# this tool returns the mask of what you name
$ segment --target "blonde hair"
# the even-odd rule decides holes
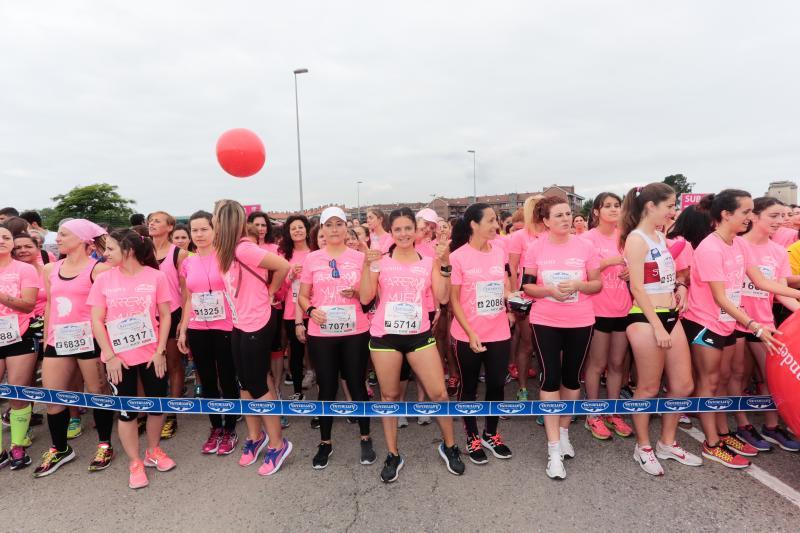
[[[177,223],[176,219],[168,213],[164,211],[155,211],[147,215],[147,222],[149,223],[150,219],[155,215],[162,215],[165,217],[167,225],[175,227]]]
[[[213,244],[221,272],[225,273],[229,271],[234,260],[236,247],[242,237],[246,237],[246,215],[243,206],[236,201],[223,199],[216,201],[214,211],[214,226],[215,230]]]
[[[525,230],[539,233],[536,226],[537,224],[534,213],[537,205],[544,197],[543,195],[537,194],[528,197],[524,202],[523,207],[523,217]]]

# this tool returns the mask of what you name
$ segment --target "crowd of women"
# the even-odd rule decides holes
[[[800,261],[796,261],[800,212],[770,197],[754,198],[744,190],[725,189],[676,214],[676,194],[667,184],[655,183],[631,189],[623,199],[608,191],[595,197],[588,223],[559,196],[530,196],[519,213],[496,213],[488,204],[472,203],[460,218],[443,221],[433,210],[368,210],[366,226],[349,220],[339,207],[326,208],[314,223],[298,213],[276,228],[264,212],[248,214],[237,201],[218,200],[212,212],[196,211],[185,226],[161,210],[125,229],[107,229],[85,219],[62,220],[56,232],[46,232],[37,213],[0,209],[0,372],[13,385],[32,386],[40,363],[42,387],[124,396],[179,397],[184,391],[183,357],[190,354],[205,398],[279,399],[282,381],[293,388],[289,399],[302,400],[313,381],[320,401],[334,401],[340,390],[351,401],[367,401],[378,387],[381,401],[403,401],[409,379],[416,379],[419,399],[473,401],[483,380],[485,401],[503,401],[507,382],[518,381],[517,400],[528,400],[528,381],[538,376],[540,400],[566,400],[593,399],[629,394],[634,398],[741,395],[747,390],[768,395],[765,361],[782,343],[775,327],[800,305]],[[650,414],[634,414],[631,425],[619,415],[585,417],[584,426],[598,440],[632,436],[633,460],[649,475],[664,475],[662,460],[697,467],[706,459],[733,468],[746,468],[750,457],[774,447],[799,452],[800,444],[771,411],[759,431],[744,413],[736,413],[733,431],[726,413],[699,414],[705,440],[698,455],[688,451],[677,441],[678,414],[663,414],[656,443],[651,442]],[[160,445],[178,431],[178,418],[122,411],[118,416],[118,438],[129,461],[129,487],[147,486],[147,466],[163,473],[177,466]],[[239,466],[259,463],[258,475],[276,474],[294,447],[283,433],[290,422],[278,416],[246,416]],[[32,476],[48,476],[77,457],[68,440],[81,433],[80,412],[60,405],[46,406],[51,443]],[[467,456],[474,465],[513,457],[499,430],[500,417],[463,417]],[[32,405],[11,399],[7,419],[12,444],[6,451],[0,431],[0,466],[19,471],[33,462],[28,453]],[[569,436],[574,417],[553,415],[540,418],[547,438],[547,477],[566,478],[565,460],[577,454]],[[203,454],[229,455],[238,448],[237,415],[210,415],[210,432],[200,448]],[[404,418],[384,417],[382,423],[387,455],[379,476],[385,482],[396,481],[405,459],[398,449],[398,426],[408,425]],[[105,470],[113,460],[113,411],[93,409],[98,443],[89,471]],[[435,417],[442,435],[437,451],[448,471],[459,476],[466,472],[452,417]],[[312,419],[321,436],[311,467],[326,469],[334,450],[332,417]],[[360,464],[376,462],[369,417],[347,420],[358,424]],[[139,445],[141,432],[147,436],[143,455]]]

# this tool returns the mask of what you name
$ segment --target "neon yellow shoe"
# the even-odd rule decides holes
[[[78,437],[82,434],[82,427],[80,418],[70,418],[67,434],[67,439],[70,440],[74,439]]]

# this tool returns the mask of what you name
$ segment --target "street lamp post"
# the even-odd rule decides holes
[[[296,109],[297,140],[298,164],[299,188],[300,210],[302,214],[304,209],[303,192],[302,175],[301,156],[300,137],[299,114],[298,92],[297,85],[297,75],[300,74],[308,73],[308,69],[303,68],[293,70],[294,76]]]
[[[473,203],[477,203],[476,180],[476,150],[468,150],[467,153],[471,153],[473,156]]]
[[[359,223],[360,224],[361,224],[360,211],[360,185],[364,182],[361,180],[359,180],[355,183],[357,183],[357,216]]]

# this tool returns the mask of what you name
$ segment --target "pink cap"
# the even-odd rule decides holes
[[[73,219],[63,223],[60,227],[69,230],[85,243],[89,243],[99,236],[107,234],[106,230],[94,223],[85,219]]]
[[[424,208],[419,210],[416,216],[417,219],[422,219],[426,221],[434,224],[438,223],[438,216],[436,212],[432,209],[428,208]]]

